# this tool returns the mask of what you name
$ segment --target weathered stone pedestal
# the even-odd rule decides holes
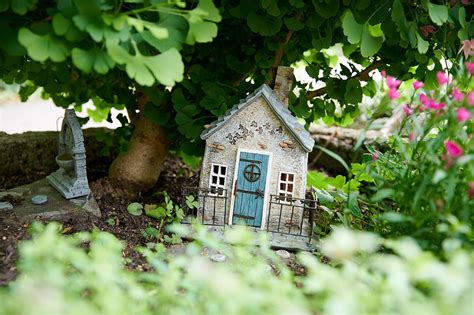
[[[81,127],[73,109],[66,109],[59,138],[58,156],[56,158],[56,162],[60,168],[47,177],[49,183],[61,193],[65,199],[70,199],[90,195],[90,190],[88,184],[86,166],[86,152],[84,144],[84,140]]]

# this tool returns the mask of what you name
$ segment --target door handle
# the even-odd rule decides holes
[[[264,198],[264,191],[260,189],[258,189],[254,192],[256,193],[256,197],[254,198],[262,197],[260,198]]]

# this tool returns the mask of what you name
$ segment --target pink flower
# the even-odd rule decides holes
[[[461,3],[464,5],[468,5],[469,4],[469,0],[461,0]]]
[[[388,98],[391,100],[398,99],[400,97],[400,93],[396,89],[390,88],[388,92]]]
[[[440,85],[448,84],[449,80],[445,73],[441,71],[438,71],[436,75],[437,80]]]
[[[381,73],[382,77],[386,77],[386,71],[385,70],[381,70]]]
[[[463,100],[464,96],[464,94],[463,93],[458,90],[460,89],[454,88],[453,89],[451,94],[453,97],[457,102],[461,102]]]
[[[379,154],[375,152],[372,154],[372,161],[376,161],[379,157]]]
[[[388,76],[387,79],[387,84],[389,88],[397,89],[401,83],[401,81],[391,76]]]
[[[463,52],[466,60],[470,55],[474,55],[474,39],[470,39],[472,40],[464,40],[462,45],[461,48],[458,53]]]
[[[469,105],[474,106],[474,91],[472,91],[468,94],[467,98],[468,102]]]
[[[433,110],[439,110],[445,107],[446,104],[441,102],[442,103],[436,103],[436,101],[428,97],[424,94],[420,94],[420,102],[421,102],[423,106],[423,109],[420,108],[421,111],[425,109],[424,108],[427,108]]]
[[[457,158],[461,156],[463,152],[462,148],[455,142],[450,140],[449,140],[445,142],[445,147],[447,151],[449,156],[453,158]]]
[[[407,116],[409,116],[413,114],[413,110],[407,105],[404,105],[403,108],[403,110]]]
[[[410,133],[409,135],[409,139],[411,142],[415,140],[415,136],[414,133]]]
[[[417,90],[423,87],[424,85],[424,83],[419,81],[414,81],[413,83],[413,87],[416,91]]]
[[[470,119],[471,118],[471,114],[470,111],[465,108],[462,107],[457,110],[457,121],[461,123],[466,121]]]
[[[474,75],[474,62],[466,62],[465,65],[468,72],[472,75]]]

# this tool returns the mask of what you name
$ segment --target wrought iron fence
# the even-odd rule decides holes
[[[313,237],[313,228],[316,212],[318,205],[316,200],[286,197],[282,197],[278,195],[271,195],[268,209],[266,227],[267,231],[271,232],[308,238],[309,243]]]
[[[318,205],[316,200],[286,197],[282,197],[278,195],[270,195],[270,199],[267,210],[265,229],[270,232],[307,238],[309,243],[314,238],[313,229],[316,212]],[[190,223],[194,219],[199,223],[204,225],[225,226],[228,222],[228,191],[224,189],[193,187],[185,187],[183,190],[181,203],[186,216],[182,223]],[[191,208],[189,204],[193,205]]]
[[[227,189],[223,189],[194,187],[184,187],[182,190],[182,199],[181,201],[182,207],[185,213],[185,218],[182,223],[191,223],[191,219],[196,219],[198,223],[205,225],[210,225],[225,226],[227,219],[227,204],[228,196]],[[198,205],[190,207],[189,205],[194,201],[198,201]],[[192,199],[188,198],[191,196],[193,197]]]

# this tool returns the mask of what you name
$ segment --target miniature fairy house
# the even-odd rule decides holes
[[[86,163],[86,152],[84,144],[84,140],[81,126],[73,109],[66,109],[58,142],[58,154],[56,157],[56,163],[60,166],[58,170],[47,176],[49,183],[67,199],[90,195],[90,191],[87,178]]]
[[[206,143],[200,179],[200,187],[209,189],[208,195],[223,196],[219,199],[214,199],[214,212],[206,211],[206,205],[198,211],[198,217],[202,216],[204,223],[215,220],[220,224],[244,224],[255,227],[262,228],[291,215],[288,213],[279,213],[278,209],[271,211],[270,198],[274,194],[281,202],[291,203],[294,198],[305,198],[308,154],[313,149],[314,141],[310,135],[287,108],[288,93],[291,86],[292,74],[291,68],[279,67],[274,90],[265,84],[234,106],[209,126],[200,136]],[[278,213],[280,217],[275,219],[267,213]]]

